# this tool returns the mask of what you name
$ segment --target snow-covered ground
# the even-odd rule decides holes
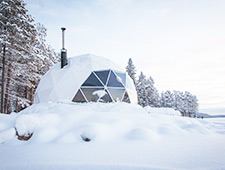
[[[83,104],[60,102],[54,103],[45,103],[35,104],[28,108],[18,114],[14,114],[8,115],[0,114],[0,169],[3,170],[54,170],[80,169],[89,170],[123,170],[146,170],[184,170],[188,169],[199,170],[207,169],[214,170],[220,170],[225,169],[225,118],[196,119],[179,116],[179,112],[176,112],[171,109],[165,109],[141,108],[140,106],[123,103],[112,103],[108,104],[100,103],[87,103]],[[27,136],[33,133],[32,137],[27,141],[18,140],[16,134],[16,129],[19,136]]]

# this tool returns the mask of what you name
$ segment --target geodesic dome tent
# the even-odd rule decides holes
[[[113,62],[108,59],[101,57],[88,54],[68,59],[68,64],[61,69],[59,63],[52,67],[41,79],[36,91],[34,99],[34,103],[63,100],[71,101],[76,102],[115,102],[122,101],[130,103],[137,103],[137,94],[133,82],[123,69],[122,69]]]

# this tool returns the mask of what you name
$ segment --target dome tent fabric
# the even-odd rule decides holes
[[[66,100],[76,102],[109,102],[124,101],[130,103],[137,103],[137,94],[132,79],[126,74],[125,70],[120,67],[110,60],[102,57],[89,54],[78,56],[72,58],[68,58],[68,65],[61,69],[60,67],[60,63],[58,63],[51,68],[41,79],[35,93],[34,99],[34,103],[46,102],[51,101]]]

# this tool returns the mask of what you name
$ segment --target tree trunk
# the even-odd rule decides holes
[[[7,111],[6,113],[9,114],[12,112],[11,101],[12,103],[11,99],[12,100],[11,98],[9,101],[8,99],[7,108],[6,112]]]
[[[5,59],[6,51],[6,47],[7,46],[3,45],[3,51],[2,66],[2,82],[1,93],[2,91],[1,96],[1,111],[3,114],[4,110],[4,98],[5,94],[4,91],[5,91],[4,87],[5,83],[4,85],[5,73]]]
[[[20,112],[19,111],[18,100],[18,99],[17,97],[16,102],[16,113]]]
[[[6,89],[4,90],[6,90],[5,93],[5,98],[4,109],[4,113],[9,113],[7,112],[11,109],[9,109],[10,104],[9,97],[9,93],[11,78],[11,74],[12,68],[11,70],[12,66],[11,63],[9,63],[7,77]]]
[[[25,89],[25,98],[28,99],[28,86],[26,86]]]
[[[34,89],[33,85],[34,87],[34,81],[30,82],[32,83],[32,87],[30,89],[30,98],[31,104],[30,102],[31,106],[33,103]]]

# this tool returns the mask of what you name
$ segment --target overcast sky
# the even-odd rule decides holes
[[[61,48],[61,27],[66,27],[66,40],[65,44],[69,57],[85,54],[89,53],[109,58],[119,64],[120,66],[125,67],[129,58],[132,58],[138,72],[143,71],[146,76],[152,76],[155,82],[155,86],[160,91],[170,90],[189,91],[199,99],[200,108],[225,108],[225,0],[62,0],[25,0],[30,14],[35,17],[36,21],[42,23],[48,29],[47,36],[48,43],[59,52]]]

